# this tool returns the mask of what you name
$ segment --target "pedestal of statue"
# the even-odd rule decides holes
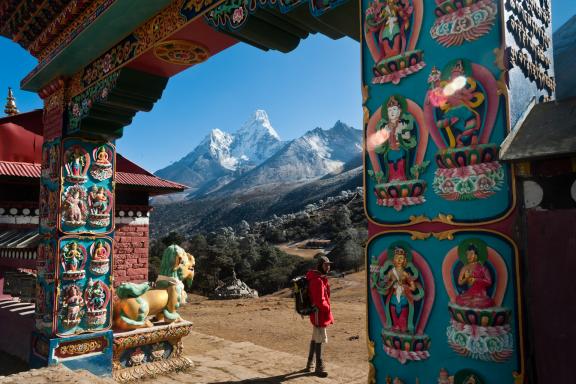
[[[193,367],[193,362],[183,355],[183,338],[189,334],[192,328],[192,323],[187,321],[168,324],[164,323],[152,327],[114,334],[113,339],[113,377],[116,381],[125,382]]]

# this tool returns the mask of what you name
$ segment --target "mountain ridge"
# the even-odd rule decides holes
[[[362,132],[338,120],[332,128],[326,130],[318,127],[308,131],[300,137],[287,142],[282,141],[270,122],[268,115],[265,110],[256,110],[248,120],[234,133],[227,133],[215,127],[194,149],[181,159],[155,173],[159,177],[176,181],[189,186],[186,197],[180,196],[176,199],[166,199],[167,202],[203,196],[214,193],[221,194],[236,193],[267,185],[271,186],[288,183],[305,182],[340,172],[344,164],[362,152]]]

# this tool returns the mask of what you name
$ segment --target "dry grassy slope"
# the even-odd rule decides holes
[[[311,333],[311,325],[307,318],[302,319],[293,309],[293,300],[288,289],[253,300],[246,299],[223,301],[213,301],[197,295],[189,295],[189,303],[180,312],[184,318],[193,322],[195,331],[201,333],[237,342],[248,341],[267,348],[302,356],[306,355]],[[366,323],[365,272],[360,272],[341,278],[330,278],[332,296],[332,308],[336,323],[329,328],[329,341],[326,351],[326,359],[340,366],[357,368],[367,363]],[[194,354],[217,347],[188,338],[184,344],[186,353]]]

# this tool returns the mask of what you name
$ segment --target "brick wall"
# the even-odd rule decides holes
[[[118,286],[121,282],[143,282],[148,280],[148,263],[149,235],[149,228],[148,224],[121,224],[117,223],[116,228],[114,242],[114,260],[113,264],[114,286]]]

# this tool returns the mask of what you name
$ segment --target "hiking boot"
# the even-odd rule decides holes
[[[324,364],[322,358],[322,343],[316,343],[315,347],[316,359],[316,363],[315,372],[316,376],[321,377],[323,378],[328,376],[328,373],[326,372]]]
[[[315,344],[317,344],[313,341],[311,341],[310,344],[308,357],[306,366],[305,371],[310,372],[312,372],[313,364],[313,360],[315,349]]]

